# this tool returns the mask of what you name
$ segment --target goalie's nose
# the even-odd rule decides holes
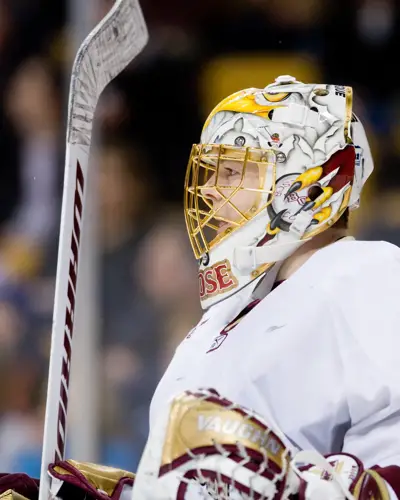
[[[218,191],[216,187],[216,173],[213,173],[211,177],[207,181],[201,188],[201,192],[203,197],[212,204],[212,205],[215,210],[222,199],[221,195]]]

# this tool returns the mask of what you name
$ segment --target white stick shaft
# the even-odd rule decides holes
[[[44,445],[42,458],[41,481],[48,481],[48,489],[41,484],[41,500],[45,500],[50,484],[46,469],[50,463],[64,458],[66,438],[66,423],[72,342],[75,313],[77,281],[83,214],[85,199],[89,152],[89,146],[73,145],[67,144],[64,186],[60,233],[54,310],[47,398],[44,434]]]
[[[96,189],[98,170],[89,166],[85,192],[86,192],[85,210],[83,216],[83,231],[81,245],[79,277],[78,278],[74,328],[73,351],[71,367],[70,393],[68,419],[68,454],[77,461],[99,462],[99,393],[100,387],[98,346],[99,342],[98,307],[99,307],[97,279],[98,275],[97,212]],[[98,0],[69,0],[69,16],[73,37],[73,48],[77,51],[81,43],[92,27],[98,11]],[[92,137],[92,152],[96,145],[96,126],[94,123]]]

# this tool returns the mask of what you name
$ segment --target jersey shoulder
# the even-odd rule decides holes
[[[341,292],[346,288],[363,290],[373,295],[374,290],[379,290],[383,294],[388,281],[400,283],[400,248],[386,241],[372,241],[345,240],[339,241],[320,250],[306,263],[308,268],[304,270],[316,288],[324,289],[328,292]]]
[[[345,241],[334,244],[321,250],[315,254],[315,259],[311,258],[309,268],[314,290],[325,306],[325,310],[320,312],[321,316],[328,318],[332,323],[338,339],[341,339],[342,345],[353,345],[354,349],[363,351],[382,371],[398,366],[397,354],[394,360],[393,352],[398,352],[400,348],[400,338],[398,334],[398,326],[400,322],[400,310],[398,306],[400,294],[400,248],[384,241]],[[400,383],[400,371],[396,368],[397,383]]]

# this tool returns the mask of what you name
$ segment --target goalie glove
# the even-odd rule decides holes
[[[50,465],[48,471],[52,478],[51,487],[51,493],[59,499],[66,500],[131,500],[134,477],[133,473],[110,467],[70,460],[55,463]]]
[[[0,475],[0,500],[16,500],[37,499],[39,491],[39,480],[32,478],[26,474],[22,473],[4,473]]]
[[[291,464],[300,479],[298,490],[297,500],[390,500],[390,495],[385,480],[373,469],[364,469],[363,465],[359,459],[347,453],[334,454],[323,457],[314,451],[303,451],[296,455]],[[296,467],[298,462],[310,464],[308,466]]]
[[[134,474],[120,469],[70,460],[50,464],[48,471],[52,479],[52,485],[51,496],[61,500],[131,500]],[[23,473],[0,474],[0,500],[37,500],[39,492],[39,480],[30,477]]]
[[[220,396],[215,390],[201,390],[195,391],[187,391],[172,400],[165,414],[161,416],[151,432],[136,475],[132,500],[179,500],[210,499],[221,500],[258,499],[288,499],[290,492],[287,487],[291,454],[280,437],[274,432],[260,416]]]
[[[0,500],[28,500],[26,496],[21,495],[14,490],[8,489],[10,490],[6,490],[4,493],[0,494]],[[38,496],[34,497],[36,499],[37,497]]]

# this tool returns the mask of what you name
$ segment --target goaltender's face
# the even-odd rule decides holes
[[[219,165],[218,170],[212,174],[202,190],[203,195],[215,211],[215,221],[219,227],[217,234],[224,232],[228,227],[233,226],[240,222],[257,211],[260,200],[261,178],[258,164],[248,161],[244,169],[243,161],[227,160],[222,160]]]

